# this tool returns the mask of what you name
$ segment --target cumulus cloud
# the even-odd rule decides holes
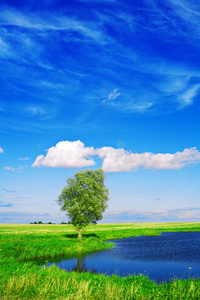
[[[38,156],[32,166],[35,167],[43,166],[50,167],[54,167],[75,168],[79,168],[89,166],[93,166],[95,163],[92,157],[90,156],[95,154],[95,151],[93,147],[85,147],[85,146],[80,140],[72,142],[70,141],[62,141],[56,144],[56,146],[48,149],[47,154],[46,156],[42,155]]]
[[[200,162],[200,152],[194,148],[186,149],[182,152],[177,152],[174,154],[167,153],[165,154],[162,153],[154,154],[150,152],[146,152],[141,154],[133,153],[126,151],[123,149],[115,149],[111,147],[103,147],[103,148],[96,150],[97,154],[102,158],[103,162],[103,166],[104,171],[109,172],[127,172],[132,170],[136,170],[141,167],[148,169],[163,169],[168,170],[166,169],[176,170],[180,169],[187,165],[194,163]]]
[[[123,149],[117,149],[110,147],[103,147],[95,150],[93,147],[87,147],[80,141],[76,141],[72,142],[68,141],[61,141],[54,147],[49,148],[46,156],[42,155],[38,156],[32,166],[35,167],[43,166],[50,167],[79,168],[96,165],[93,156],[99,156],[103,161],[102,167],[105,172],[128,172],[142,167],[146,169],[153,169],[157,170],[161,169],[170,170],[178,170],[188,165],[198,163],[200,162],[200,152],[195,147],[179,152],[173,154],[169,153],[160,153],[154,154],[150,152],[140,153],[142,154],[132,153]]]
[[[0,153],[3,153],[3,150],[0,146]]]

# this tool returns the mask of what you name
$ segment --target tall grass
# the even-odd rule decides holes
[[[188,279],[190,280],[176,280],[169,283],[165,283],[158,285],[144,276],[131,276],[126,278],[122,278],[118,276],[109,276],[93,274],[86,272],[84,273],[66,272],[55,266],[40,268],[34,260],[36,258],[47,258],[59,255],[74,255],[81,252],[95,251],[105,249],[113,246],[113,243],[105,243],[106,240],[141,235],[157,235],[164,231],[200,231],[200,223],[172,223],[170,224],[114,224],[91,226],[85,231],[82,242],[78,240],[72,226],[68,225],[0,225],[0,299],[105,299],[193,299],[200,299],[200,280]]]

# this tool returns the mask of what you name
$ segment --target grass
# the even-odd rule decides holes
[[[148,235],[158,235],[162,232],[183,231],[200,231],[200,223],[147,223],[138,223],[134,224],[112,224],[89,226],[83,236],[83,240],[79,241],[75,232],[71,225],[22,225],[0,224],[0,299],[93,299],[189,299],[200,299],[200,280],[191,279],[187,280],[177,280],[159,285],[144,276],[135,276],[124,278],[115,275],[109,276],[86,273],[66,272],[55,266],[40,268],[33,259],[47,258],[59,255],[73,255],[84,252],[102,250],[113,246],[115,244],[103,242],[109,240],[133,236]]]

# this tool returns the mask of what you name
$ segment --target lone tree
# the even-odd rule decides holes
[[[81,239],[82,237],[81,232],[84,228],[90,224],[96,224],[97,221],[103,219],[103,213],[108,206],[107,202],[109,199],[109,192],[104,183],[105,178],[103,170],[101,168],[95,171],[89,170],[77,172],[74,177],[67,178],[67,184],[62,191],[57,201],[60,206],[61,204],[61,210],[66,211],[72,225],[74,225],[78,232],[78,238]]]

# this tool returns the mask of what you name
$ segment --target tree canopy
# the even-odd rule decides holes
[[[67,185],[63,189],[57,201],[60,206],[61,204],[61,210],[66,211],[71,223],[77,228],[79,238],[81,238],[81,230],[90,224],[94,224],[103,218],[103,213],[108,205],[107,203],[109,199],[109,192],[104,183],[105,178],[103,170],[101,168],[95,171],[89,170],[78,172],[73,176],[67,179]]]

